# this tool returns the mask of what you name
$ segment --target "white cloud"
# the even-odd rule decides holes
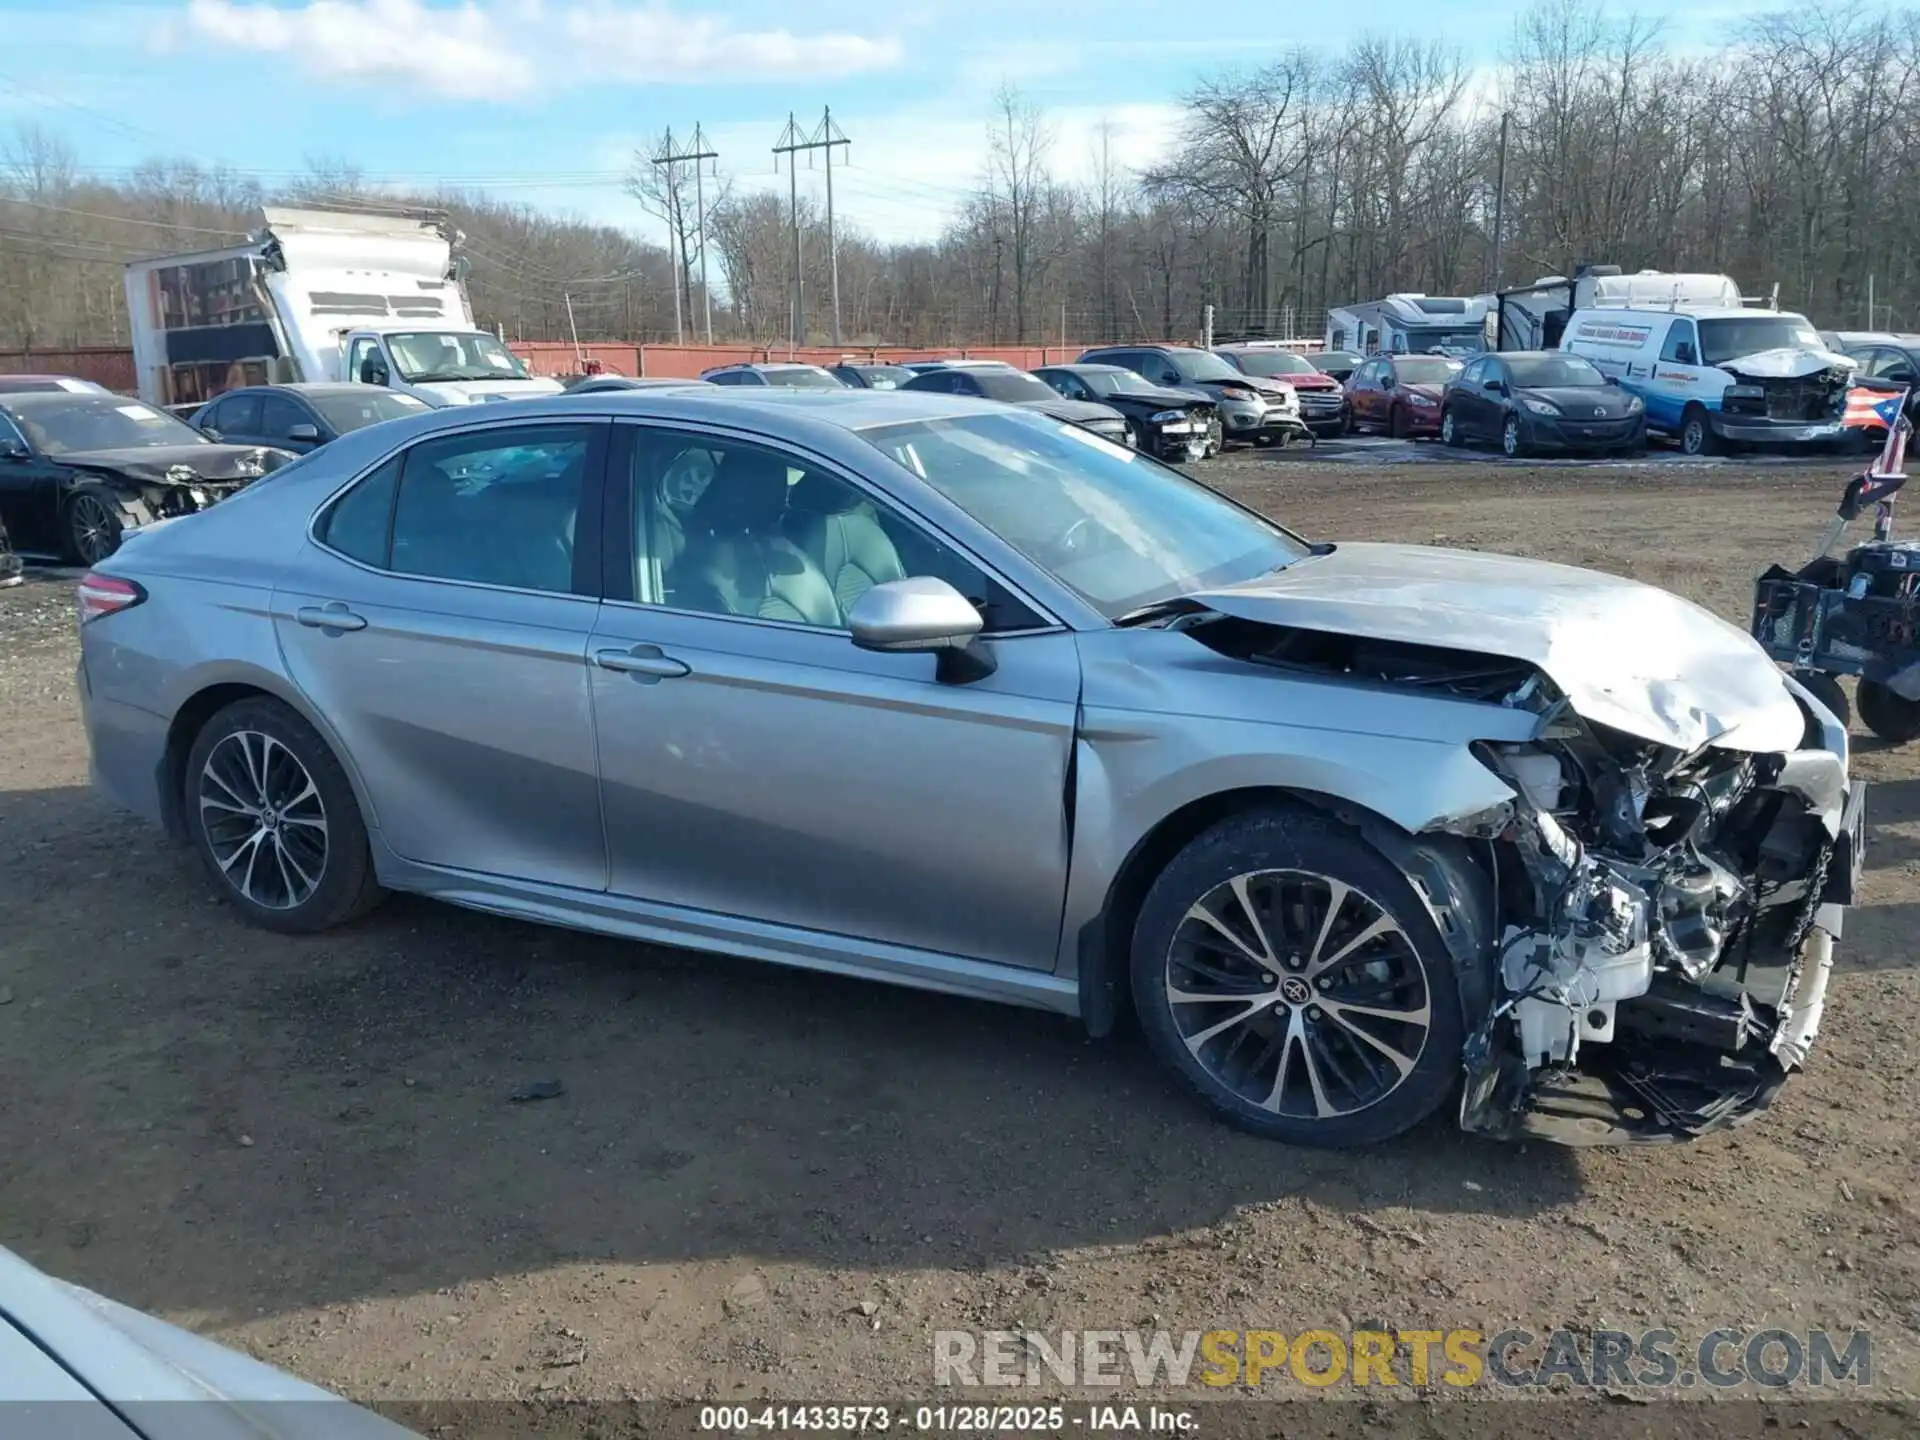
[[[796,34],[789,30],[750,30],[720,19],[678,14],[662,3],[618,4],[611,0],[572,0],[550,7],[541,0],[464,0],[454,5],[428,5],[419,0],[310,0],[289,9],[251,0],[190,0],[182,23],[162,25],[154,40],[169,48],[184,37],[213,41],[236,51],[277,56],[319,78],[363,85],[411,84],[436,97],[524,96],[539,92],[546,77],[661,84],[844,76],[889,68],[902,58],[897,39],[846,33]]]

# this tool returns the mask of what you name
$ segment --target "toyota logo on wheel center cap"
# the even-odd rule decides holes
[[[1299,977],[1289,976],[1283,980],[1280,990],[1282,998],[1291,1004],[1303,1004],[1310,998],[1311,992],[1306,982]]]

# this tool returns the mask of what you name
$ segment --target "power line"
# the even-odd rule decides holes
[[[700,255],[700,273],[705,319],[704,330],[706,342],[712,344],[711,304],[706,265],[704,192],[702,179],[704,162],[718,160],[718,153],[705,148],[706,140],[697,122],[688,149],[676,154],[671,129],[666,130],[660,152],[652,158],[652,165],[666,168],[667,198],[666,208],[669,213],[669,260],[674,290],[676,338],[684,339],[681,315],[681,291],[682,269],[674,263],[675,246],[681,249],[680,260],[684,264],[684,241],[680,234],[679,204],[674,166],[691,161],[695,165],[697,242]]]
[[[827,240],[829,252],[832,314],[832,344],[842,345],[837,254],[835,238],[832,175],[832,157],[835,146],[850,146],[850,141],[833,121],[829,107],[824,107],[821,124],[804,141],[791,113],[780,140],[773,148],[777,167],[779,155],[786,154],[790,179],[790,212],[794,238],[794,311],[791,342],[797,347],[804,337],[801,234],[797,206],[797,154],[823,150],[825,156]]]

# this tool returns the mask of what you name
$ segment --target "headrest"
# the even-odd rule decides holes
[[[788,503],[790,509],[820,515],[844,514],[859,508],[866,498],[859,490],[829,475],[809,471],[790,491]]]
[[[773,530],[787,506],[787,465],[775,457],[757,451],[739,450],[728,453],[695,508],[696,524],[716,532],[757,532]]]

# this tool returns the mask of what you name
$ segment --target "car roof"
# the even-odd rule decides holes
[[[205,403],[210,404],[231,395],[245,393],[291,392],[306,395],[333,394],[352,395],[381,387],[351,382],[290,382],[236,387],[210,397]]]
[[[1704,306],[1691,306],[1683,303],[1677,306],[1613,306],[1595,307],[1577,312],[1575,319],[1591,314],[1609,314],[1648,317],[1674,316],[1699,320],[1770,318],[1784,318],[1808,323],[1805,316],[1797,312],[1757,309],[1750,307]]]
[[[1079,373],[1100,373],[1134,375],[1132,371],[1123,366],[1099,362],[1074,362],[1050,364],[1039,368],[1044,369],[1063,370]]]
[[[0,373],[0,391],[14,390],[26,392],[43,386],[74,393],[99,393],[107,391],[107,387],[81,377],[50,373],[26,372]]]

